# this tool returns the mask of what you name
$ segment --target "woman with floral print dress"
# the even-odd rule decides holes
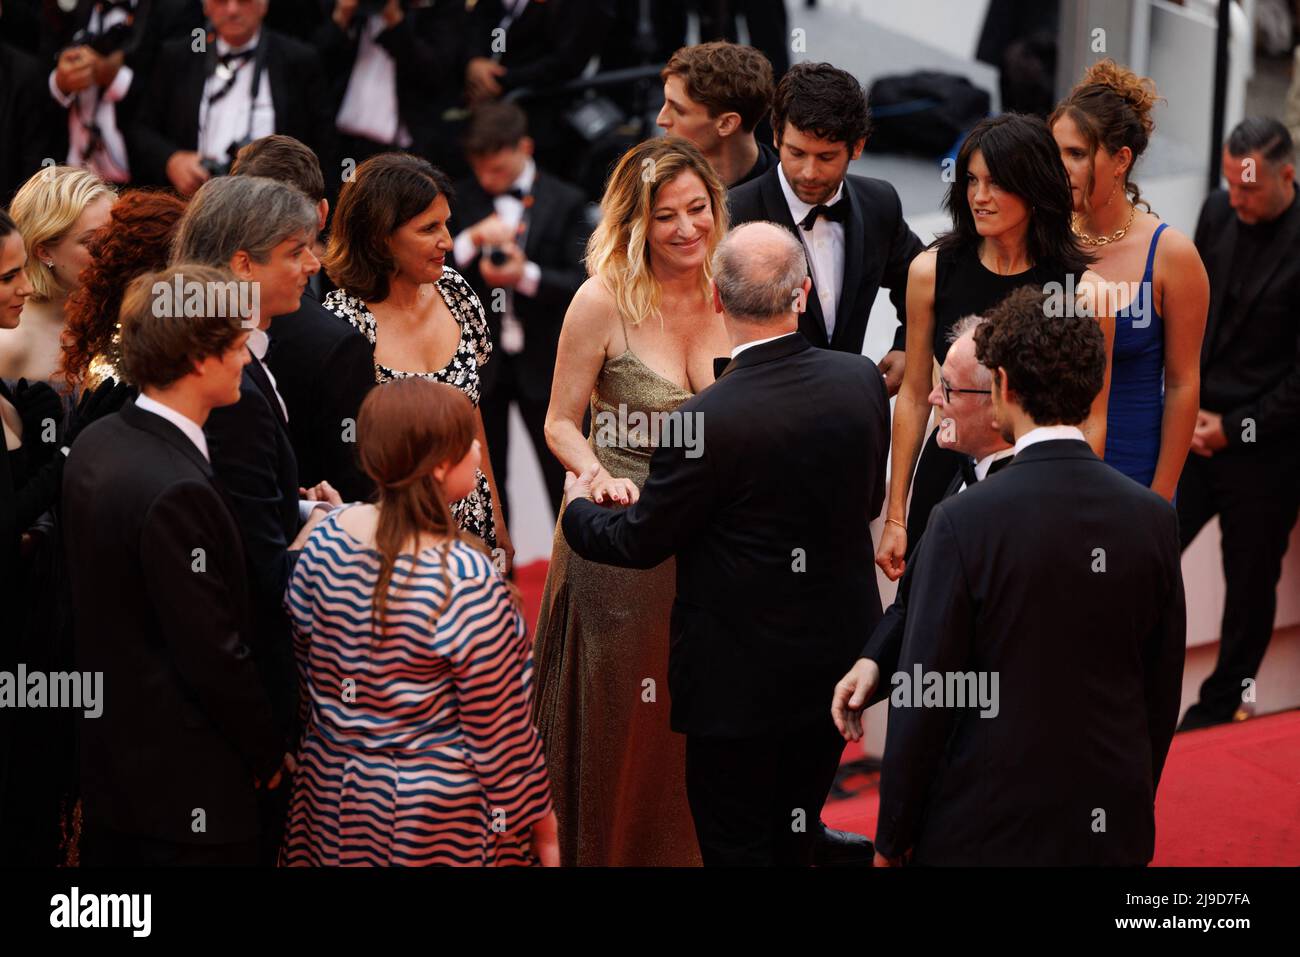
[[[478,409],[480,369],[493,351],[481,303],[465,279],[445,264],[453,245],[448,227],[450,186],[444,175],[424,160],[406,153],[378,154],[360,165],[341,192],[324,266],[339,288],[325,297],[324,306],[365,334],[374,351],[376,382],[412,377],[447,383],[465,392],[475,407],[479,442],[486,451],[487,443]],[[482,539],[490,548],[502,548],[508,564],[514,553],[500,513],[498,494],[486,454],[473,491],[451,507],[460,528]]]

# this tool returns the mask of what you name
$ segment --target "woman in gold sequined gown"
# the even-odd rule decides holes
[[[652,435],[633,426],[672,410],[713,381],[713,358],[727,354],[730,345],[709,291],[709,259],[727,227],[724,189],[702,154],[684,139],[669,137],[634,146],[616,165],[602,202],[602,222],[588,243],[588,279],[573,300],[563,325],[546,428],[549,446],[569,471],[580,473],[596,461],[601,466],[592,490],[597,501],[620,508],[634,501],[648,474]],[[701,862],[685,790],[684,737],[670,731],[668,682],[669,616],[675,592],[675,565],[672,559],[650,570],[629,570],[588,562],[571,551],[558,525],[535,640],[535,720],[544,740],[558,822],[562,865],[692,866]],[[584,437],[580,428],[589,407],[592,433]]]

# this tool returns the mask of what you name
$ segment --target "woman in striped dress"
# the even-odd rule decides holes
[[[357,420],[359,462],[378,486],[378,505],[351,505],[333,512],[309,535],[287,589],[306,714],[282,859],[286,865],[523,865],[558,861],[554,819],[540,738],[531,722],[531,655],[522,620],[505,583],[483,551],[462,539],[448,506],[474,486],[481,456],[472,406],[463,393],[448,385],[414,377],[384,384],[369,393]]]

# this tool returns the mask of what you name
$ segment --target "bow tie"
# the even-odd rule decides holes
[[[255,51],[253,47],[249,47],[242,50],[236,51],[230,51],[218,55],[217,60],[220,65],[225,66],[229,66],[236,61],[240,61],[240,65],[254,54]]]
[[[964,456],[961,466],[961,472],[966,486],[971,487],[979,481],[975,468],[975,460],[969,456]],[[1014,456],[1006,456],[992,462],[985,477],[990,477],[995,473],[1012,462]]]
[[[819,204],[810,211],[799,224],[804,231],[811,231],[818,218],[823,217],[832,222],[845,223],[849,212],[849,203],[846,197],[830,206]]]
[[[715,376],[715,380],[720,377],[732,360],[730,356],[714,357],[713,364],[713,369]]]
[[[526,194],[520,187],[512,187],[499,194],[502,196],[508,196],[521,201],[523,200]]]

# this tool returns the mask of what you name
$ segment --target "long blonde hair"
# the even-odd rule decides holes
[[[11,201],[9,211],[21,234],[29,257],[25,270],[34,290],[32,298],[38,302],[50,301],[61,292],[60,284],[51,268],[47,267],[35,251],[37,245],[58,243],[75,224],[88,205],[102,198],[113,198],[116,194],[114,189],[93,172],[80,168],[65,166],[45,167],[26,181]]]
[[[725,190],[712,167],[694,144],[680,137],[670,136],[641,142],[624,153],[610,177],[601,204],[602,220],[590,237],[585,255],[588,275],[600,278],[613,295],[622,316],[635,326],[659,310],[661,289],[650,270],[650,253],[647,236],[657,195],[662,187],[687,170],[696,173],[704,183],[711,206],[713,225],[701,278],[701,292],[707,298],[710,294],[712,255],[729,227]]]

